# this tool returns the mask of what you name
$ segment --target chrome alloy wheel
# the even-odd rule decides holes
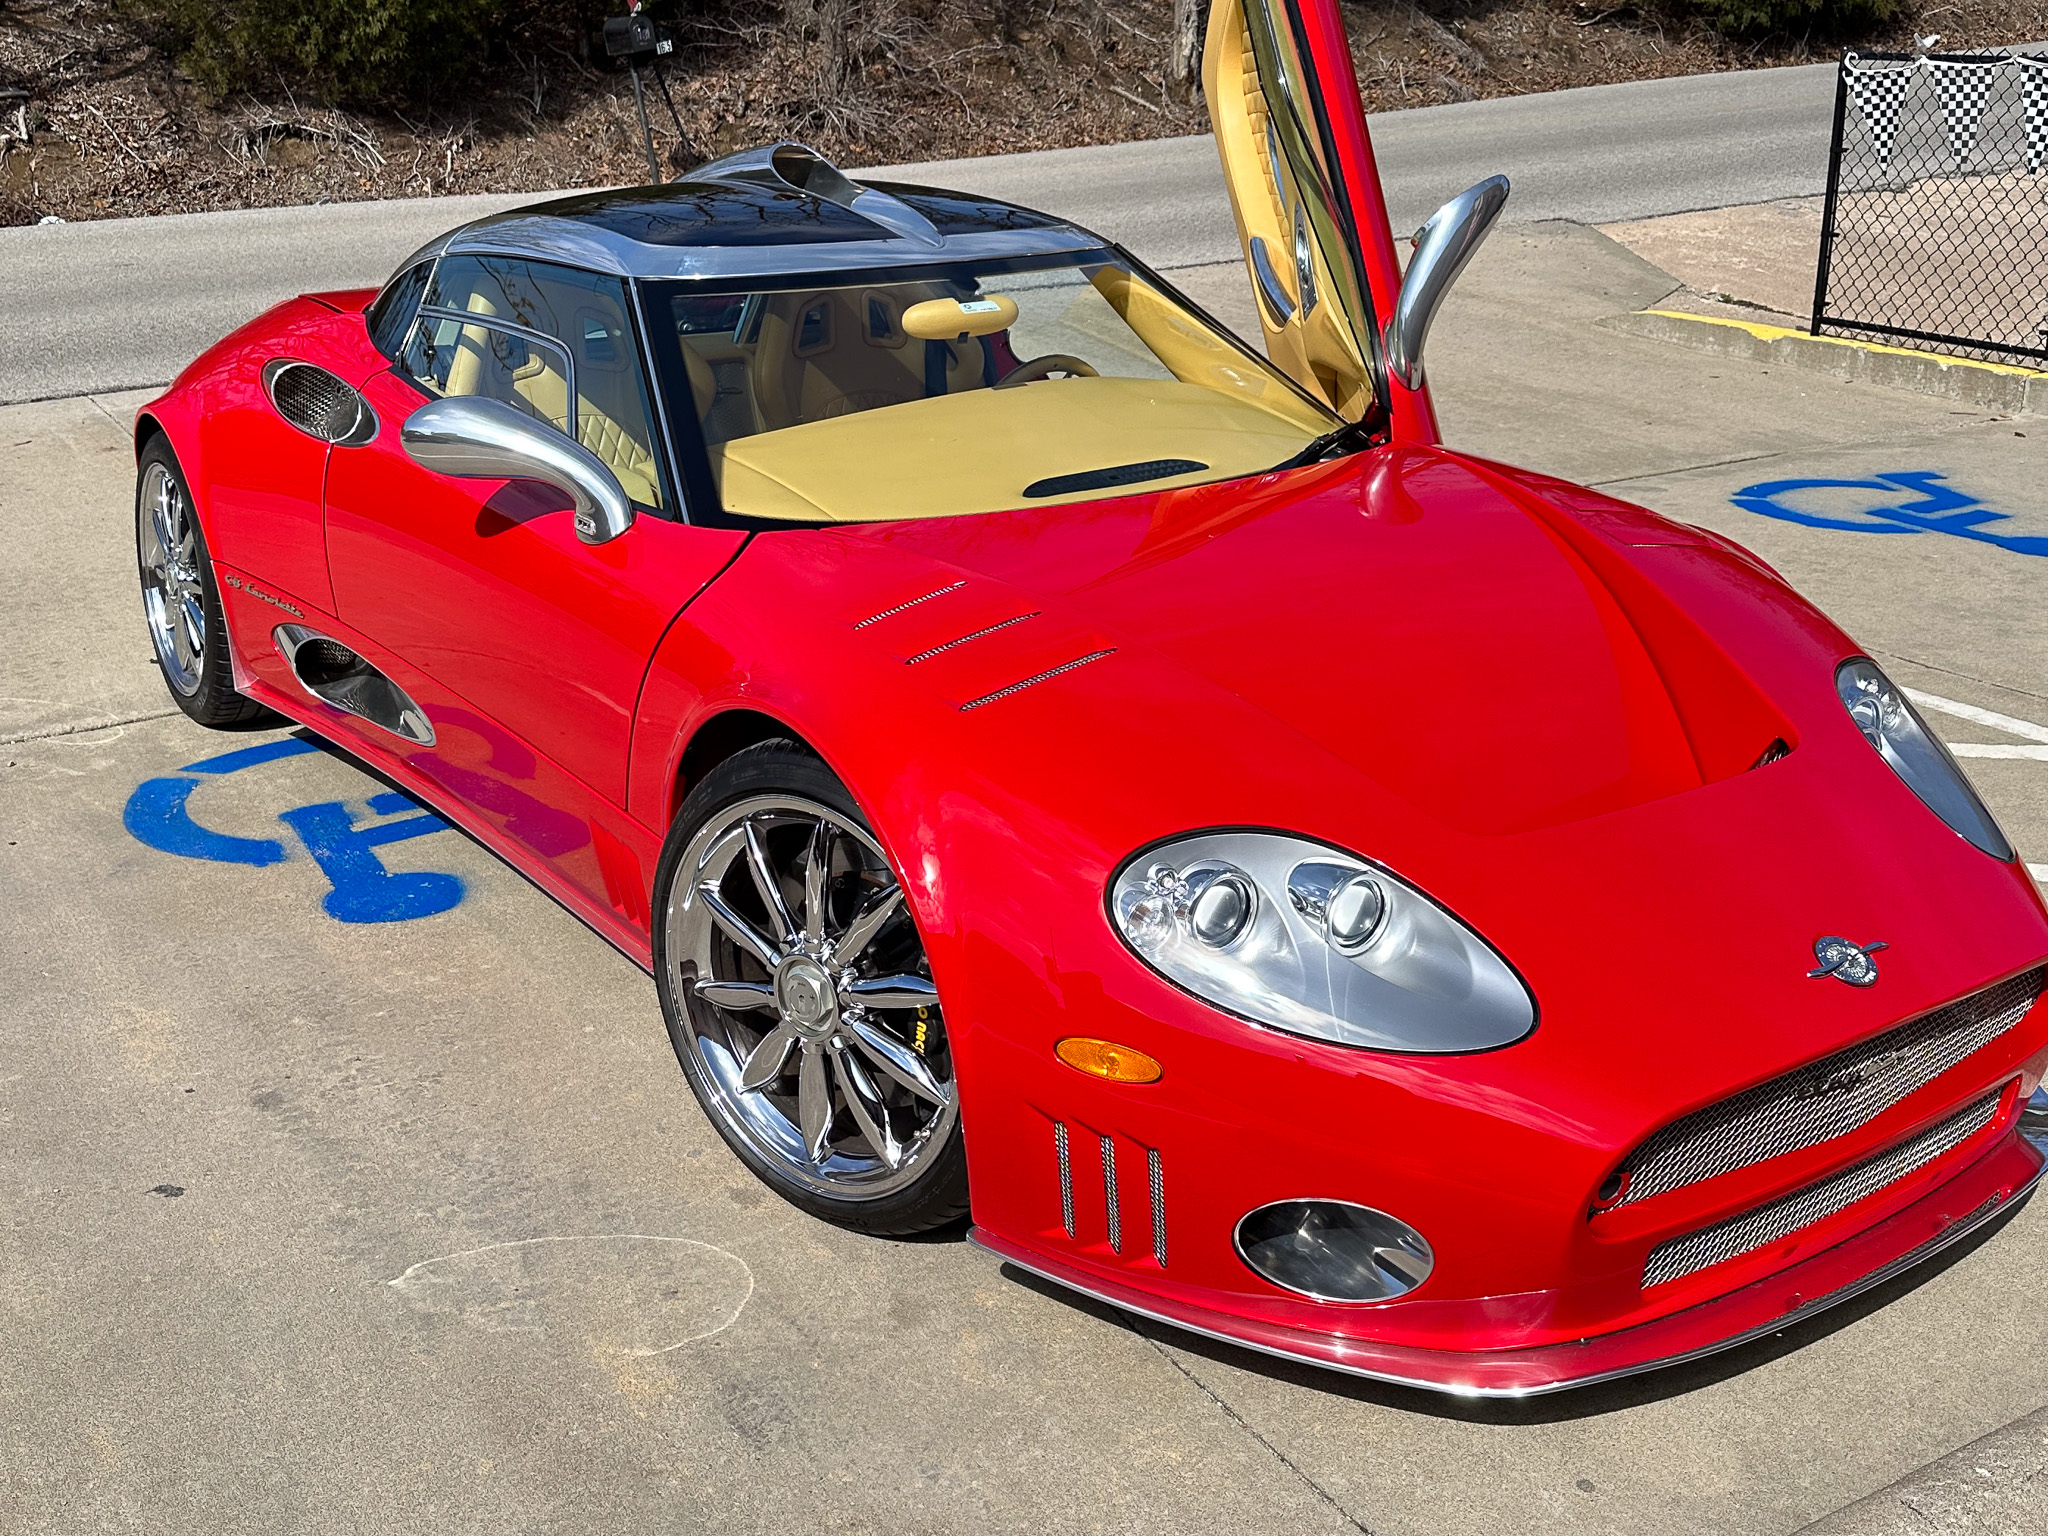
[[[206,621],[196,523],[183,488],[162,463],[150,463],[138,491],[137,528],[145,613],[153,645],[166,680],[177,693],[189,699],[199,692],[206,641]]]
[[[744,1140],[802,1186],[840,1198],[869,1200],[903,1189],[945,1148],[958,1116],[951,1057],[929,964],[895,876],[875,839],[839,812],[805,797],[766,794],[735,802],[714,814],[683,853],[666,916],[671,986],[688,1013],[688,1044],[709,1105]]]

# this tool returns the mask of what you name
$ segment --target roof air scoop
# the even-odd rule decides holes
[[[688,174],[685,180],[741,182],[799,192],[844,208],[898,237],[925,246],[943,245],[943,238],[928,219],[900,199],[855,181],[813,149],[793,140],[742,150],[709,163]]]

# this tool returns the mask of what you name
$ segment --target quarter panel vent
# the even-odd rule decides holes
[[[293,359],[274,359],[263,368],[265,390],[278,413],[295,428],[321,441],[342,446],[360,446],[373,440],[378,430],[377,418],[366,400],[342,378],[316,365]]]

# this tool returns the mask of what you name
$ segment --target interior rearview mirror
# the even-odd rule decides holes
[[[561,433],[501,401],[481,396],[464,396],[435,400],[415,410],[402,426],[401,439],[408,456],[434,473],[466,478],[531,480],[553,487],[572,499],[577,537],[586,544],[602,544],[624,533],[633,524],[634,506],[610,468],[594,454]]]
[[[1015,323],[1019,312],[1015,301],[1005,296],[992,295],[965,301],[950,297],[928,300],[912,305],[903,311],[901,324],[906,335],[925,340],[953,341],[992,334],[1006,329]]]
[[[1432,320],[1443,299],[1503,209],[1510,190],[1507,177],[1496,175],[1481,182],[1441,206],[1418,231],[1414,253],[1406,270],[1393,314],[1384,327],[1383,344],[1387,365],[1394,378],[1409,389],[1420,389],[1424,379],[1423,348]]]

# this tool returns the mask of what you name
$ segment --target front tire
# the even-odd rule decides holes
[[[747,748],[719,765],[691,792],[673,824],[656,874],[654,936],[656,978],[671,1039],[691,1088],[722,1137],[756,1176],[801,1210],[872,1235],[908,1235],[948,1225],[968,1212],[967,1182],[950,1045],[922,941],[893,870],[850,794],[818,759],[787,740]]]
[[[280,720],[272,711],[234,691],[226,627],[211,562],[191,495],[169,442],[158,435],[139,456],[136,508],[137,561],[146,623],[165,686],[180,709],[198,724],[221,729],[267,725]]]

